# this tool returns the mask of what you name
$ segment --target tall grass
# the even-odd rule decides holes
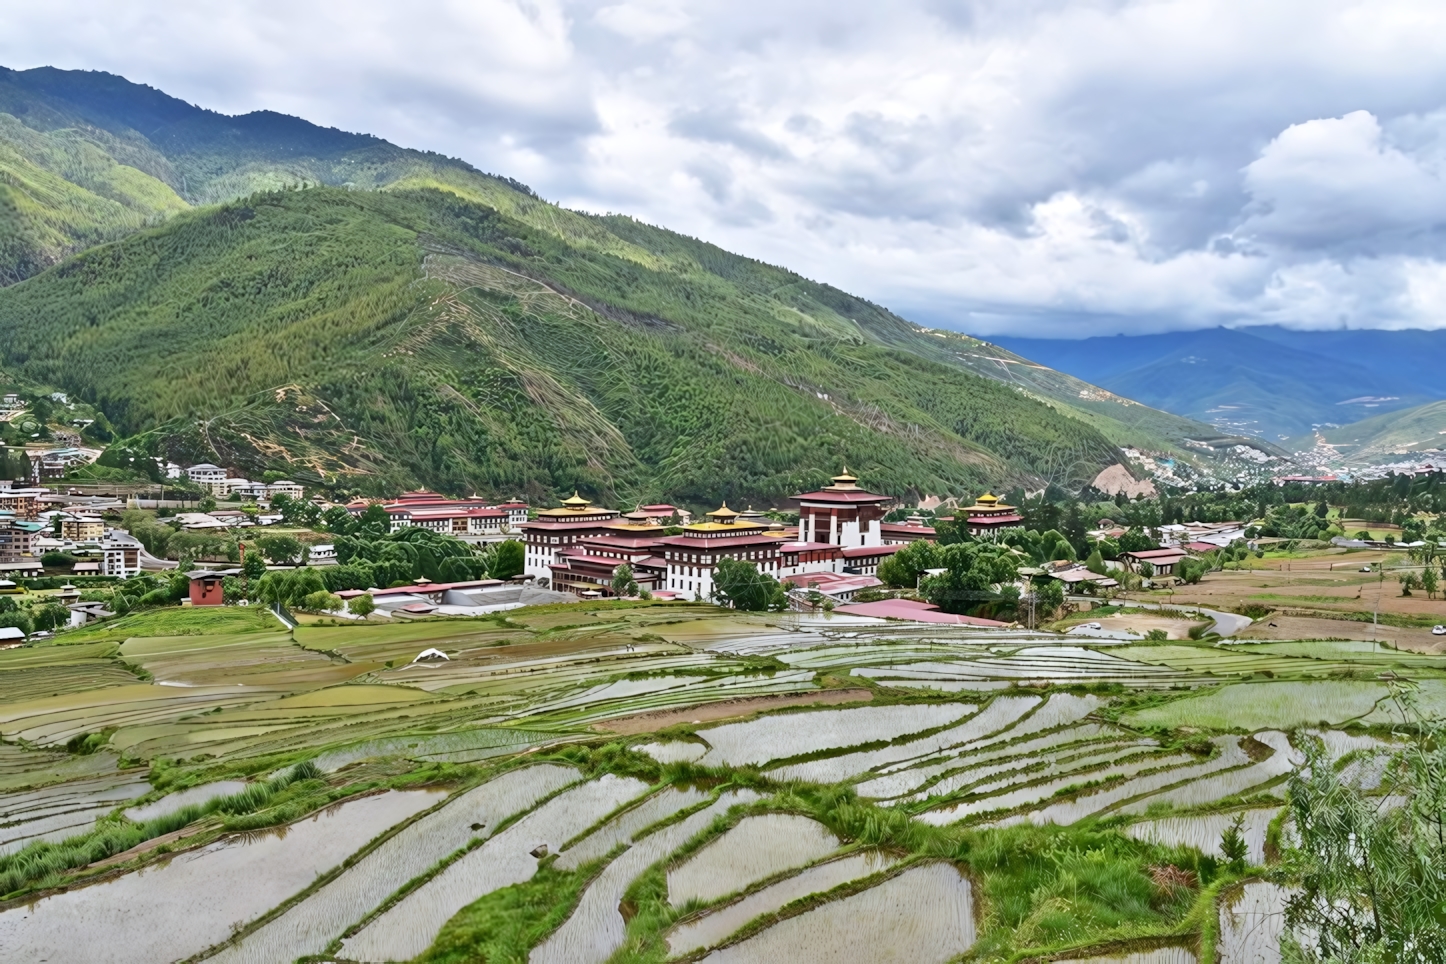
[[[238,793],[190,805],[141,823],[132,822],[121,817],[106,821],[93,832],[58,842],[36,842],[10,855],[0,856],[0,895],[10,895],[27,888],[52,886],[66,872],[126,851],[144,842],[180,829],[203,817],[218,814],[230,817],[255,814],[266,807],[286,789],[301,782],[320,779],[322,774],[311,761],[305,761],[271,779],[252,784]],[[227,821],[238,825],[233,829],[254,829],[292,816],[289,809],[268,815],[262,820]]]

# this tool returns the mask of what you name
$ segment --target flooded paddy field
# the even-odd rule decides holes
[[[663,964],[667,962],[1055,960],[1117,964],[1218,964],[1278,960],[1286,890],[1264,882],[1294,837],[1282,818],[1290,782],[1315,751],[1322,766],[1394,808],[1402,804],[1392,759],[1409,745],[1396,696],[1406,686],[1423,708],[1446,702],[1446,659],[1357,642],[1130,642],[817,615],[735,613],[702,604],[587,603],[519,609],[480,618],[286,628],[265,612],[188,613],[183,632],[175,619],[140,612],[0,654],[0,948],[18,960],[283,964],[303,958],[349,962],[527,960],[532,964]],[[1233,870],[1222,843],[1238,819],[1244,854]],[[441,649],[448,661],[412,663],[425,648]],[[1209,942],[1199,927],[1208,911],[1218,919]]]

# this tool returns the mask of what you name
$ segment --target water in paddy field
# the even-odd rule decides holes
[[[821,894],[841,885],[886,869],[893,863],[893,859],[876,851],[847,856],[810,867],[798,874],[763,888],[733,903],[677,926],[667,940],[671,954],[676,956],[718,945],[750,921],[763,914],[775,912],[791,902],[813,894]]]
[[[714,748],[702,761],[705,765],[723,763],[732,765],[761,764],[776,759],[882,740],[891,740],[903,735],[947,724],[974,710],[973,705],[944,703],[938,704],[869,707],[791,714],[720,726],[701,731],[697,734]]]
[[[475,837],[487,837],[498,823],[577,780],[580,775],[571,768],[543,765],[512,770],[460,795],[438,810],[413,822],[373,850],[325,886],[237,942],[227,946],[208,960],[221,964],[271,964],[321,952],[335,939],[414,877],[419,876]]]
[[[604,857],[618,845],[630,842],[647,827],[678,812],[703,803],[708,796],[697,789],[669,788],[651,796],[640,804],[616,816],[606,824],[562,852],[555,864],[559,870],[572,870],[590,861]]]
[[[98,818],[108,815],[120,804],[150,792],[152,786],[133,773],[54,785],[27,792],[0,795],[0,854],[12,853],[38,841],[53,841],[88,832]]]
[[[124,814],[127,818],[137,822],[143,822],[173,813],[188,805],[205,803],[215,798],[232,795],[246,789],[247,783],[233,780],[210,783],[169,794],[149,804],[128,809]]]
[[[390,791],[347,802],[282,828],[235,835],[161,863],[103,882],[47,897],[0,913],[0,944],[6,961],[83,961],[89,964],[143,964],[186,959],[230,937],[236,927],[246,924],[308,886],[383,831],[438,802],[441,792]],[[76,958],[77,948],[84,948],[84,957]]]
[[[1281,957],[1279,942],[1285,928],[1284,909],[1290,895],[1286,889],[1271,883],[1254,882],[1245,884],[1238,895],[1228,896],[1221,901],[1219,913],[1219,933],[1216,946],[1218,964],[1279,964]]]
[[[1124,833],[1133,838],[1169,846],[1189,846],[1220,859],[1224,857],[1221,848],[1221,836],[1236,818],[1237,813],[1219,813],[1194,816],[1170,817],[1134,824],[1124,829]],[[1264,850],[1268,826],[1278,813],[1279,809],[1259,809],[1244,812],[1242,834],[1249,848],[1248,862],[1253,865],[1264,864]]]
[[[456,861],[343,943],[342,957],[365,962],[407,961],[426,951],[451,916],[480,897],[498,889],[531,879],[539,862],[531,853],[542,844],[551,852],[628,801],[641,795],[649,788],[642,782],[609,774],[558,795]]]
[[[766,814],[748,817],[667,874],[669,899],[673,907],[680,907],[691,900],[710,901],[741,891],[755,882],[820,859],[839,847],[839,840],[823,826],[811,818],[790,814]]]
[[[942,964],[967,950],[976,939],[970,882],[949,864],[934,863],[911,869],[864,892],[823,904],[812,910],[784,920],[743,941],[714,951],[702,960],[708,964],[834,964],[841,961],[867,961],[876,964]]]
[[[619,905],[632,882],[649,867],[667,857],[705,829],[732,806],[755,801],[759,795],[749,790],[725,792],[711,805],[675,823],[644,836],[611,862],[585,890],[578,905],[560,928],[530,954],[529,964],[602,964],[622,946],[626,936],[626,924]]]

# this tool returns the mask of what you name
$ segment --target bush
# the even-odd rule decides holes
[[[305,596],[300,608],[314,612],[337,611],[341,610],[343,604],[340,597],[322,589],[311,593]]]
[[[347,605],[348,610],[353,614],[359,617],[364,618],[376,610],[376,606],[373,597],[369,594],[365,594],[351,599]]]
[[[1159,628],[1155,628],[1148,631],[1145,635],[1145,639],[1151,641],[1166,641],[1169,637],[1167,631]]]

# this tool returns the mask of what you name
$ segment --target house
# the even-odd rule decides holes
[[[778,577],[782,542],[761,524],[739,521],[737,512],[725,505],[706,514],[707,522],[685,525],[681,535],[658,539],[666,565],[667,589],[692,600],[706,600],[713,596],[713,574],[719,562],[726,558],[750,562],[762,573]]]
[[[101,564],[101,571],[103,575],[127,578],[141,572],[140,557],[144,547],[125,530],[113,529],[107,531],[101,542],[102,559]]]
[[[43,524],[36,522],[31,522],[17,517],[13,510],[0,510],[0,564],[12,565],[34,556],[34,541],[43,533]]]
[[[62,519],[60,533],[62,538],[74,543],[98,541],[103,537],[105,528],[103,520],[98,516],[73,516]]]
[[[519,500],[514,500],[500,504],[495,507],[508,513],[509,523],[514,527],[528,521],[530,508],[528,504]]]
[[[7,483],[0,487],[0,511],[8,511],[13,513],[15,517],[24,520],[34,520],[41,508],[41,497],[51,494],[49,489],[40,487],[14,487]]]
[[[209,463],[202,463],[188,467],[185,471],[187,476],[190,481],[214,496],[226,494],[225,484],[227,477],[226,470]]]
[[[798,502],[800,509],[798,540],[802,542],[830,542],[844,547],[857,546],[878,546],[883,544],[881,525],[886,506],[894,501],[893,497],[869,492],[858,486],[858,479],[845,471],[840,475],[832,477],[830,484],[818,490],[793,496],[792,500]]]
[[[192,606],[218,606],[224,604],[224,587],[223,582],[226,577],[235,577],[240,575],[242,570],[238,568],[220,570],[199,570],[187,573],[189,581],[189,601]]]
[[[298,500],[304,498],[304,486],[289,480],[279,480],[265,485],[265,492],[263,497],[274,498],[278,495],[285,495],[294,500]]]
[[[0,627],[0,648],[11,648],[24,642],[26,636],[23,631],[15,627]]]
[[[1182,549],[1172,548],[1121,552],[1120,559],[1128,564],[1138,568],[1141,574],[1150,577],[1160,577],[1173,576],[1176,565],[1189,554]]]

